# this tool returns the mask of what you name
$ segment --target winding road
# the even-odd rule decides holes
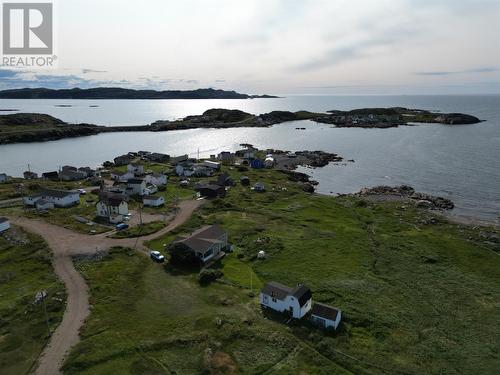
[[[40,356],[35,374],[40,375],[51,375],[58,374],[65,358],[69,351],[79,340],[79,331],[89,313],[89,298],[88,287],[83,278],[75,268],[71,257],[77,255],[93,254],[100,250],[108,249],[115,246],[128,247],[146,251],[144,243],[149,240],[160,237],[186,222],[191,216],[195,210],[199,208],[204,201],[190,200],[180,202],[178,211],[172,221],[163,229],[153,234],[137,238],[115,239],[106,237],[109,233],[94,235],[81,234],[46,222],[42,220],[19,217],[8,218],[12,223],[21,227],[27,231],[40,235],[46,240],[53,253],[53,265],[55,272],[65,285],[67,294],[67,302],[62,321],[53,334],[48,344]]]

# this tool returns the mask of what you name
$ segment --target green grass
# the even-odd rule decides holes
[[[500,253],[498,244],[482,240],[482,231],[449,224],[438,218],[438,225],[424,225],[422,219],[433,216],[406,204],[361,202],[353,198],[338,198],[307,195],[278,172],[250,170],[241,174],[249,175],[252,181],[260,180],[266,184],[268,192],[259,194],[239,185],[231,190],[225,199],[212,201],[187,225],[218,222],[229,231],[230,239],[244,257],[237,262],[245,262],[262,282],[275,280],[291,285],[301,282],[311,287],[315,299],[341,308],[345,313],[344,334],[336,338],[324,338],[330,346],[362,361],[342,357],[342,364],[355,372],[450,373],[489,373],[500,366],[499,354],[500,326],[497,321],[500,316]],[[230,258],[226,277],[235,281],[247,279],[245,270],[234,272],[235,267]],[[172,240],[172,234],[150,243],[154,249]],[[267,260],[257,261],[255,255],[262,249],[268,254]],[[240,173],[230,170],[237,182]]]
[[[224,372],[215,364],[221,362],[238,373],[265,373],[272,374],[307,373],[333,374],[345,371],[358,374],[403,373],[492,374],[500,367],[499,343],[500,339],[500,250],[498,242],[486,239],[488,232],[498,234],[497,230],[453,225],[436,216],[438,224],[425,224],[433,214],[399,202],[375,203],[347,197],[330,197],[307,194],[280,172],[265,170],[250,170],[242,173],[225,168],[238,181],[241,174],[266,184],[266,193],[256,193],[238,184],[229,191],[226,198],[209,201],[182,227],[147,244],[150,248],[162,251],[177,235],[186,234],[206,223],[218,223],[228,230],[230,239],[236,250],[222,261],[221,269],[224,274],[222,282],[201,288],[196,281],[196,275],[161,266],[128,250],[117,250],[101,262],[80,264],[90,285],[93,309],[83,331],[83,340],[72,352],[66,364],[67,373],[102,374],[117,371],[121,373],[168,373],[187,374],[205,371]],[[262,315],[256,298],[249,297],[250,278],[255,289],[267,281],[274,280],[290,285],[302,282],[312,288],[314,300],[334,305],[344,311],[344,323],[338,335],[326,334],[303,323],[286,326],[280,317],[266,318]],[[268,257],[259,261],[256,254],[263,249]]]
[[[110,237],[117,238],[132,238],[137,237],[144,236],[155,233],[164,228],[166,224],[160,221],[156,221],[148,223],[142,225],[138,225],[130,228],[126,230],[118,231]]]
[[[72,351],[64,367],[65,373],[92,374],[120,373],[125,374],[149,373],[154,374],[172,373],[183,374],[199,373],[212,369],[219,373],[223,371],[218,366],[233,368],[239,373],[262,373],[273,366],[278,367],[268,373],[281,373],[278,369],[285,368],[296,361],[307,371],[322,370],[324,374],[346,373],[334,363],[314,354],[314,350],[302,344],[280,323],[262,318],[254,300],[237,288],[217,283],[202,288],[198,285],[195,274],[172,273],[165,271],[163,266],[152,262],[146,257],[127,249],[114,249],[103,261],[92,263],[79,263],[78,266],[90,285],[92,312],[82,332],[82,340]]]
[[[55,275],[50,262],[50,251],[44,241],[38,236],[27,234],[16,228],[12,228],[7,232],[8,238],[16,238],[20,241],[9,240],[0,235],[0,372],[6,375],[28,373],[37,359],[48,339],[48,333],[42,305],[33,303],[37,291],[47,290],[46,304],[51,332],[55,329],[62,319],[64,308],[65,295],[64,288]]]
[[[95,205],[97,199],[94,195],[82,195],[80,199],[80,204],[71,207],[50,209],[46,213],[42,214],[33,209],[25,210],[19,209],[18,213],[30,218],[37,218],[42,219],[52,224],[58,225],[81,233],[90,234],[97,234],[107,232],[111,230],[111,227],[98,224],[90,225],[77,221],[75,217],[81,217],[91,221],[96,220],[96,209]],[[87,202],[86,199],[92,199],[92,202]]]

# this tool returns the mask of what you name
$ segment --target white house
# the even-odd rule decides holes
[[[42,211],[42,210],[46,210],[53,209],[55,206],[53,202],[50,202],[44,199],[40,199],[36,201],[35,204],[36,209]]]
[[[260,295],[260,301],[261,305],[279,312],[288,312],[293,318],[300,319],[310,311],[312,306],[312,294],[310,289],[307,286],[299,285],[293,289],[277,282],[269,282],[262,288]]]
[[[111,178],[116,181],[122,182],[126,182],[130,179],[135,177],[134,174],[128,171],[126,172],[111,172]]]
[[[4,217],[0,217],[0,233],[1,233],[9,229],[10,227],[10,223],[8,219]]]
[[[127,186],[126,193],[129,195],[137,195],[141,196],[149,194],[148,193],[148,191],[146,187],[146,181],[143,179],[133,178],[128,180],[127,181]]]
[[[144,196],[143,198],[143,202],[144,206],[155,207],[157,207],[162,206],[165,202],[164,197],[160,196],[156,196],[151,195],[147,196]]]
[[[163,186],[167,184],[167,182],[168,178],[166,174],[158,173],[153,173],[146,175],[145,179],[147,183],[152,184],[158,186]]]
[[[8,181],[9,177],[9,176],[6,175],[8,174],[2,173],[0,175],[0,183],[4,183],[4,182]]]
[[[264,166],[267,168],[272,168],[274,166],[275,162],[274,158],[271,156],[267,156],[265,160],[264,161]]]
[[[202,165],[205,167],[210,168],[216,170],[220,170],[221,166],[222,165],[218,162],[216,162],[207,160],[202,163]]]
[[[311,312],[311,321],[322,328],[331,329],[336,330],[341,322],[342,316],[342,312],[334,307],[325,304],[319,303],[314,303]]]
[[[79,192],[75,191],[71,191],[51,189],[45,189],[40,193],[30,196],[24,198],[24,204],[33,206],[41,199],[53,203],[55,207],[67,207],[81,203],[80,202],[80,196]]]
[[[127,199],[127,195],[108,192],[100,192],[100,201],[96,204],[97,216],[106,218],[112,223],[118,223],[123,221],[123,216],[129,214]]]
[[[260,192],[265,191],[265,185],[261,182],[256,182],[258,183],[254,184],[254,189],[255,191],[259,191]]]
[[[131,163],[127,165],[127,171],[135,175],[143,175],[144,173],[144,165],[139,163]]]

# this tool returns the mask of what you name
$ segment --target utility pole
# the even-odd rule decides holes
[[[250,273],[251,289],[251,293],[253,293],[253,278],[252,269],[250,269]]]
[[[35,302],[37,302],[41,301],[42,303],[46,323],[48,332],[48,335],[50,338],[51,334],[49,322],[48,315],[45,302],[45,298],[47,297],[47,291],[43,290],[37,293],[35,297]]]

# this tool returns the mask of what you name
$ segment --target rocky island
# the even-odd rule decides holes
[[[0,144],[24,142],[36,142],[91,135],[108,132],[152,131],[153,132],[202,128],[267,127],[282,123],[301,120],[310,120],[317,123],[331,124],[338,127],[389,128],[416,123],[433,123],[453,125],[480,123],[479,119],[471,115],[456,113],[445,114],[421,110],[396,107],[392,108],[367,108],[348,111],[330,111],[326,113],[318,113],[306,111],[274,111],[258,115],[248,113],[240,110],[218,109],[210,109],[199,115],[188,116],[182,119],[172,121],[166,120],[160,120],[148,125],[126,126],[102,126],[90,124],[70,124],[46,114],[20,113],[0,115]]]

